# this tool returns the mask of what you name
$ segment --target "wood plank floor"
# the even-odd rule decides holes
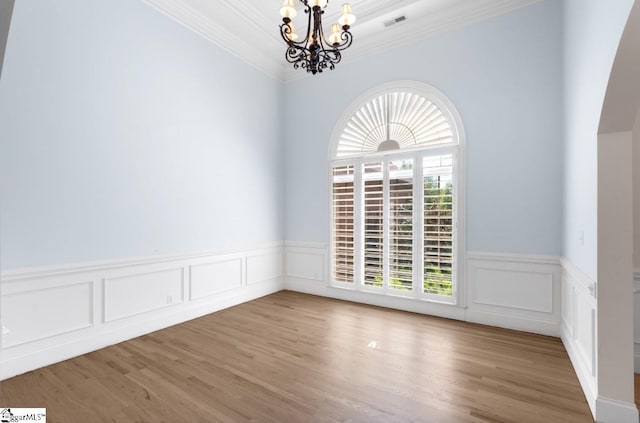
[[[635,373],[637,374],[634,374],[634,397],[636,406],[640,409],[640,374]]]
[[[593,422],[589,409],[565,350],[558,339],[419,315],[283,291],[257,300],[7,380],[2,382],[2,405],[16,407],[47,407],[48,422],[366,422],[519,422]]]

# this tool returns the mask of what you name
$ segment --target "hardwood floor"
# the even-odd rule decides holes
[[[634,374],[634,398],[636,406],[640,409],[640,374],[635,373],[637,374]]]
[[[567,355],[558,339],[390,310],[284,291],[244,304],[29,373],[2,382],[2,405],[16,407],[47,407],[47,422],[364,422],[521,422],[593,422],[589,409]]]

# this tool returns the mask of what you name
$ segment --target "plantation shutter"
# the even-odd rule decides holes
[[[364,217],[363,221],[364,227],[364,234],[363,238],[364,248],[363,261],[364,259],[364,284],[368,286],[382,287],[384,275],[384,257],[383,253],[384,243],[384,175],[382,162],[365,163],[362,168],[363,172],[362,178],[363,182],[364,204]]]
[[[336,157],[340,158],[349,156],[360,155],[377,151],[380,144],[386,140],[391,139],[397,141],[401,148],[412,148],[422,146],[449,144],[454,141],[454,134],[450,123],[439,107],[431,101],[416,93],[404,92],[395,92],[381,95],[371,99],[355,112],[344,128],[337,147]]]
[[[340,127],[334,133],[331,148],[332,195],[331,286],[399,297],[455,304],[460,298],[456,286],[462,274],[463,252],[457,244],[464,245],[464,214],[457,210],[458,204],[464,205],[464,183],[457,166],[464,168],[463,127],[449,100],[436,89],[404,80],[401,85],[391,84],[355,104],[341,119]]]
[[[413,283],[413,199],[414,170],[413,160],[398,160],[389,162],[389,288],[411,291]]]
[[[453,271],[453,253],[454,249],[453,226],[454,209],[453,198],[453,154],[429,156],[423,158],[424,194],[424,250],[423,285],[424,293],[429,294],[452,296]]]
[[[354,283],[354,165],[347,165],[345,166],[338,166],[333,168],[333,197],[332,201],[333,213],[333,253],[334,261],[333,265],[335,281],[349,283]]]

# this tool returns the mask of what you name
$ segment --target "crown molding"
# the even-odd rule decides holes
[[[269,76],[280,80],[284,79],[281,57],[268,54],[253,43],[240,37],[238,33],[228,30],[217,22],[192,8],[180,0],[141,0],[145,3],[213,43],[224,50],[230,53]]]
[[[355,53],[349,54],[347,60],[353,60],[369,56],[374,50],[374,46],[376,52],[402,47],[411,43],[489,19],[543,1],[541,0],[514,0],[507,2],[490,0],[478,8],[479,1],[474,2],[474,7],[460,7],[448,9],[432,15],[426,18],[410,21],[403,24],[389,28],[365,39],[351,49]]]
[[[476,0],[473,8],[466,7],[449,9],[432,15],[427,18],[412,20],[397,26],[388,28],[373,35],[369,35],[365,40],[357,39],[347,53],[343,55],[341,65],[351,63],[384,52],[405,46],[415,42],[499,16],[543,1],[544,0],[514,0],[507,2],[492,0],[482,2]],[[283,71],[285,82],[299,80],[307,77],[306,73],[289,67]]]
[[[265,13],[265,6],[261,4],[257,7],[254,3],[229,0],[217,0],[215,17],[189,5],[190,0],[141,0],[269,76],[284,81],[298,80],[309,75],[301,69],[293,69],[284,59],[285,44],[280,40],[278,29],[279,22],[276,8],[273,16]],[[412,17],[405,22],[396,26],[383,28],[381,19],[392,11],[422,6],[424,0],[352,0],[354,8],[358,7],[358,22],[362,25],[376,25],[379,20],[381,30],[358,37],[358,25],[354,26],[355,43],[343,57],[342,64],[362,59],[382,52],[401,47],[426,38],[488,19],[543,1],[544,0],[477,0],[461,2],[422,16]],[[234,21],[241,22],[245,25],[240,32],[235,30]],[[328,16],[328,21],[338,17],[338,10]]]
[[[389,45],[395,45],[398,43],[404,43],[421,39],[432,35],[435,33],[440,33],[456,29],[482,21],[487,20],[542,1],[543,0],[512,0],[508,2],[502,2],[495,0],[476,1],[470,6],[448,8],[432,14],[417,21],[413,21],[409,20],[405,25],[401,25],[390,27],[389,31],[396,32],[391,38]]]
[[[263,14],[254,6],[252,2],[245,2],[234,0],[217,0],[231,10],[254,30],[254,36],[261,35],[260,40],[264,45],[266,36],[267,44],[271,43],[275,47],[281,47],[282,40],[279,31],[273,29],[278,28],[281,22],[279,18],[278,9],[274,7],[273,14],[267,15]],[[274,15],[278,19],[274,19],[272,25],[265,26],[265,22],[270,22]]]

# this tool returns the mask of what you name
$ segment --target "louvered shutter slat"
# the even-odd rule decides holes
[[[364,218],[364,285],[379,287],[383,285],[383,247],[384,241],[383,237],[384,233],[384,196],[383,165],[381,162],[365,163],[362,168],[364,204],[363,202]]]
[[[354,259],[354,165],[340,166],[333,168],[333,217],[334,225],[333,230],[334,280],[340,282],[353,283],[354,279],[353,263]]]

